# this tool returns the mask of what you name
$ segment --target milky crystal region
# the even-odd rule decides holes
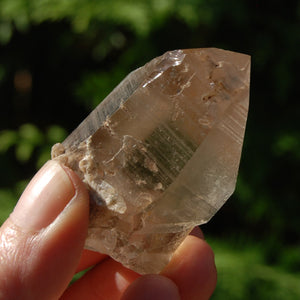
[[[202,49],[178,50],[168,52],[128,75],[112,92],[79,126],[62,144],[53,145],[52,156],[74,170],[86,184],[90,192],[90,221],[86,248],[108,254],[124,265],[142,274],[159,272],[167,264],[175,250],[194,226],[207,222],[225,202],[234,191],[239,164],[247,116],[249,96],[250,56],[214,48]]]

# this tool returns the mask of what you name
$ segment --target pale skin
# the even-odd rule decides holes
[[[56,162],[50,161],[37,173],[25,190],[13,212],[0,229],[0,299],[85,299],[132,300],[139,299],[148,300],[153,299],[157,300],[164,299],[174,300],[183,299],[194,300],[209,299],[215,288],[217,275],[214,260],[213,251],[205,241],[200,228],[195,228],[178,249],[170,262],[160,274],[142,276],[126,268],[106,255],[83,249],[88,227],[89,203],[88,193],[84,185],[73,171],[61,166]],[[74,273],[92,267],[86,274],[71,286],[69,285]]]

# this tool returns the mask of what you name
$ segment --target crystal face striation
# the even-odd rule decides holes
[[[75,171],[85,183],[90,193],[90,220],[86,248],[107,254],[127,267],[142,274],[160,272],[169,261],[173,253],[193,227],[207,222],[225,202],[233,192],[235,187],[248,111],[250,71],[250,56],[214,48],[201,49],[177,50],[168,52],[129,74],[99,105],[62,144],[53,145],[52,156]]]

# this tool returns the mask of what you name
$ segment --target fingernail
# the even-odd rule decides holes
[[[75,189],[68,175],[62,166],[58,162],[50,160],[46,163],[33,178],[23,193],[11,215],[12,220],[17,226],[31,230],[39,230],[46,227],[51,224],[64,208],[73,197],[75,194]]]

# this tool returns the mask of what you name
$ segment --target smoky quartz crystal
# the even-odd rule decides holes
[[[86,248],[107,254],[127,267],[142,274],[160,272],[169,261],[173,253],[193,227],[207,222],[219,209],[234,191],[239,165],[248,110],[250,71],[250,56],[214,48],[202,49],[177,50],[168,52],[129,74],[99,105],[64,142],[53,146],[52,157],[74,170],[86,185],[90,193],[90,220]]]

